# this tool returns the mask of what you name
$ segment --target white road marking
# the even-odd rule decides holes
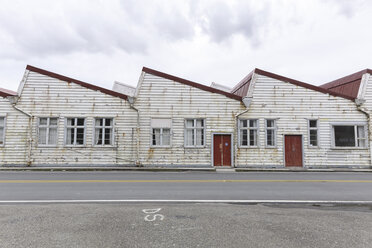
[[[0,204],[14,204],[19,203],[17,204],[28,203],[288,203],[311,204],[372,204],[372,201],[358,201],[352,200],[348,201],[342,200],[184,200],[150,199],[119,199],[117,200],[0,200]]]
[[[157,208],[155,209],[143,209],[142,211],[147,214],[144,218],[145,221],[153,222],[154,221],[158,218],[160,221],[164,220],[164,215],[159,214],[155,214],[161,210],[161,208]]]

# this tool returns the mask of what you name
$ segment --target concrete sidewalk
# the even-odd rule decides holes
[[[186,168],[179,167],[175,168],[159,167],[71,167],[34,167],[0,167],[0,171],[140,171],[163,172],[182,172],[189,171],[212,172],[276,172],[372,172],[372,169],[348,168],[327,168],[323,169],[315,168],[314,169],[308,168],[229,168],[218,168],[214,167],[206,168],[192,168],[184,167]]]

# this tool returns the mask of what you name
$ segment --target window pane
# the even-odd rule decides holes
[[[241,130],[240,134],[241,133],[240,141],[242,146],[247,146],[248,144],[248,139],[247,132],[249,131],[245,130]]]
[[[257,130],[250,130],[250,139],[249,137],[250,141],[250,146],[256,146],[257,144]]]
[[[46,142],[46,138],[47,128],[39,128],[39,138],[38,142],[39,144],[43,144],[43,145],[47,144]]]
[[[1,145],[5,144],[3,143],[4,139],[4,128],[2,127],[0,127],[0,145]]]
[[[366,145],[366,140],[364,139],[359,139],[358,142],[358,147],[365,147]]]
[[[354,147],[355,145],[355,139],[354,126],[334,126],[335,144],[335,146],[342,147]]]
[[[197,120],[196,121],[196,127],[203,127],[204,125],[204,120],[199,120],[201,119]]]
[[[84,126],[85,120],[84,118],[77,118],[77,125],[80,126]]]
[[[66,140],[66,144],[68,145],[72,145],[74,140],[74,135],[75,131],[74,128],[67,128]]]
[[[105,131],[104,144],[106,145],[110,145],[112,144],[111,139],[112,137],[111,128],[106,128]]]
[[[4,122],[5,118],[4,117],[0,117],[0,127],[4,127],[5,123]]]
[[[67,124],[68,126],[72,126],[75,125],[75,119],[73,118],[68,118],[67,120]]]
[[[152,145],[160,145],[160,129],[153,129],[152,141]]]
[[[312,128],[316,128],[317,126],[317,120],[310,120],[309,122],[309,126]]]
[[[250,120],[249,123],[250,127],[257,127],[257,120]]]
[[[57,137],[57,128],[50,128],[49,131],[48,144],[51,145],[56,145]]]
[[[266,123],[267,127],[274,127],[274,120],[266,120]]]
[[[240,120],[240,124],[241,122],[240,126],[246,128],[247,126],[248,121],[246,120]]]
[[[316,129],[314,130],[310,130],[310,145],[313,146],[317,146],[317,131]]]
[[[84,143],[84,128],[76,128],[76,145],[83,145]]]
[[[163,135],[162,140],[163,144],[161,145],[168,146],[170,145],[170,129],[163,129]]]
[[[358,126],[357,129],[358,134],[357,135],[358,138],[365,138],[365,135],[364,126]]]
[[[103,139],[103,129],[101,128],[95,128],[95,145],[102,145]]]
[[[196,130],[196,144],[197,146],[201,146],[204,145],[204,133],[203,129],[200,129]]]
[[[102,125],[103,123],[103,119],[99,118],[96,118],[95,121],[95,126],[97,127],[104,126]]]
[[[47,125],[47,118],[40,118],[39,124],[42,125]]]
[[[186,122],[186,126],[189,127],[194,127],[194,120],[187,120]]]
[[[57,125],[58,119],[59,118],[50,118],[50,122],[49,125],[55,125],[53,126]]]
[[[274,131],[272,130],[267,130],[267,145],[270,146],[274,146]]]
[[[189,146],[193,146],[195,144],[194,141],[194,132],[195,130],[193,129],[191,130],[186,130],[186,145]]]
[[[111,126],[112,120],[113,119],[108,118],[110,119],[105,119],[105,126]]]

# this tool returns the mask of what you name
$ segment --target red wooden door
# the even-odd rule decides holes
[[[215,134],[213,140],[214,144],[213,148],[214,166],[231,166],[231,135],[219,135]]]
[[[294,166],[301,167],[303,166],[302,155],[302,136],[300,135],[285,135],[285,166],[287,167]]]

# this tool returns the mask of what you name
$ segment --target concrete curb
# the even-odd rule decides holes
[[[306,169],[302,168],[298,169],[276,168],[213,168],[215,167],[207,168],[184,168],[180,167],[176,168],[154,167],[0,167],[0,172],[3,171],[132,171],[155,172],[185,172],[189,171],[208,172],[220,172],[224,173],[239,172],[246,172],[244,173],[253,172],[355,172],[372,173],[372,169],[351,169],[345,168],[323,169]]]
[[[214,172],[217,170],[214,168],[167,168],[147,167],[0,167],[0,171],[139,171],[162,172],[178,172],[193,171],[197,171],[204,172],[202,171],[210,172]]]
[[[372,171],[372,169],[363,169],[343,168],[325,169],[305,169],[303,168],[297,169],[275,168],[267,168],[263,169],[257,168],[236,168],[235,171],[238,172],[367,172],[371,173]]]

